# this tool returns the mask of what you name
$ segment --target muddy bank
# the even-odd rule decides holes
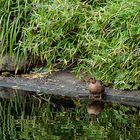
[[[79,81],[74,74],[67,72],[57,72],[51,75],[41,74],[40,74],[36,76],[34,75],[26,75],[18,76],[4,77],[0,76],[0,87],[5,87],[27,91],[37,92],[38,93],[51,94],[65,96],[80,98],[88,98],[88,93],[89,93],[87,89],[86,83],[82,81]],[[126,91],[113,89],[106,87],[105,92],[105,102],[116,102],[138,106],[140,106],[140,91]]]

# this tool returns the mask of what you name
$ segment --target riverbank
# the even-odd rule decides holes
[[[87,99],[88,97],[89,91],[88,93],[87,87],[85,82],[78,80],[74,74],[66,71],[59,71],[61,72],[56,72],[50,75],[44,74],[34,74],[26,75],[12,76],[8,77],[0,76],[0,87],[11,88],[19,90],[35,92],[39,93],[48,94],[59,95],[67,97],[74,97],[82,99]],[[105,97],[104,102],[116,102],[120,103],[125,104],[136,106],[140,106],[140,92],[138,89],[137,91],[123,90],[111,89],[113,88],[106,87],[105,92]]]

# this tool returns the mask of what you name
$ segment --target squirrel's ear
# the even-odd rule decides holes
[[[96,81],[96,78],[94,77],[91,79]]]
[[[95,83],[94,82],[96,81],[95,77],[91,77],[87,76],[87,78],[86,76],[84,80],[88,83],[91,82]]]
[[[95,78],[93,78],[91,77],[89,81],[90,82],[94,84],[95,82],[96,84],[96,82]]]
[[[98,80],[101,85],[104,85],[102,81],[100,80]]]
[[[88,76],[83,79],[87,82],[90,82],[91,79],[92,78]]]

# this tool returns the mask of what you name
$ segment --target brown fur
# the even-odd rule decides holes
[[[95,96],[99,95],[100,99],[102,99],[104,94],[105,88],[102,82],[103,81],[97,80],[94,78],[90,78],[88,81],[88,89],[91,94],[93,97],[91,98],[97,98],[93,96],[97,95]]]

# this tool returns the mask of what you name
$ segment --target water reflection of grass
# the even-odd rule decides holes
[[[51,102],[51,98],[47,97],[42,97],[46,100],[43,101],[38,98],[33,98],[26,96],[28,97],[17,97],[12,100],[1,100],[0,105],[1,116],[0,133],[0,138],[3,139],[26,139],[26,140],[30,139],[34,139],[38,140],[42,139],[57,140],[70,140],[85,139],[83,140],[92,139],[123,139],[139,139],[140,132],[139,129],[140,122],[138,109],[131,107],[127,107],[119,105],[114,105],[111,108],[106,105],[104,112],[101,113],[97,119],[93,121],[89,121],[89,117],[86,111],[86,102],[74,108],[70,108],[63,106],[59,105],[59,109],[57,104]]]

